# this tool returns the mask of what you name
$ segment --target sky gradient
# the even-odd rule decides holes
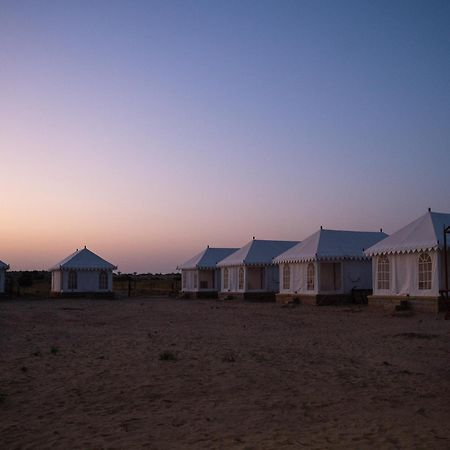
[[[0,259],[11,264],[11,269],[45,269],[84,245],[127,272],[169,272],[206,246],[241,247],[251,238],[301,240],[319,228],[394,231],[428,210],[450,212],[450,2],[446,1],[185,1],[1,1],[0,8],[0,178],[1,182]]]

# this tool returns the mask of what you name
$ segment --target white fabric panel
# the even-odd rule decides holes
[[[51,289],[52,292],[59,292],[61,289],[61,271],[54,271],[50,274],[52,274],[52,278]]]
[[[192,291],[191,275],[191,271],[189,270],[182,270],[182,290],[186,292],[188,292]]]
[[[439,280],[440,262],[436,251],[429,251],[432,263],[432,281],[430,290],[419,290],[419,252],[400,254],[392,254],[387,256],[390,262],[390,290],[379,290],[377,287],[377,266],[378,256],[373,257],[373,264],[374,280],[373,289],[374,295],[390,295],[430,296],[438,296],[440,287]]]
[[[69,281],[68,271],[62,274],[62,287],[61,292],[105,292],[112,291],[112,270],[107,271],[108,273],[108,288],[103,290],[99,290],[99,281],[100,271],[89,271],[77,270],[77,289],[68,289],[68,279]]]
[[[318,284],[317,263],[312,263],[316,266],[315,275],[315,283],[314,290],[307,290],[307,267],[309,263],[290,263],[291,269],[291,288],[286,290],[281,290],[282,293],[289,293],[293,294],[297,293],[315,295],[318,291]],[[282,282],[282,268],[279,272],[280,280],[280,289]]]
[[[230,270],[231,277],[232,283],[232,290],[233,292],[237,292],[238,290],[238,271],[239,267],[231,267]]]

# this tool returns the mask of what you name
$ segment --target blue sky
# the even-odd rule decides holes
[[[83,245],[114,261],[122,271],[168,272],[207,245],[240,247],[254,235],[263,239],[303,239],[320,227],[394,231],[430,208],[437,211],[450,211],[450,124],[450,1],[298,1],[91,1],[4,1],[0,3],[0,59],[5,62],[0,69],[0,173],[3,183],[0,259],[8,260],[14,268],[44,268]]]

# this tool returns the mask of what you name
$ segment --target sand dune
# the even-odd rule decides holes
[[[115,301],[62,300],[36,301],[2,301],[0,305],[0,448],[143,448],[242,449],[323,448],[450,449],[449,413],[450,347],[450,323],[439,316],[422,314],[409,317],[396,317],[358,307],[309,307],[283,308],[278,305],[210,300],[135,299]],[[173,354],[177,360],[160,360],[162,352]]]

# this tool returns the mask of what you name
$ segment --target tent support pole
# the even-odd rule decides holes
[[[445,288],[447,296],[448,296],[449,291],[448,278],[448,259],[447,238],[447,233],[450,233],[450,226],[447,227],[446,228],[444,224],[444,259],[445,279]]]

